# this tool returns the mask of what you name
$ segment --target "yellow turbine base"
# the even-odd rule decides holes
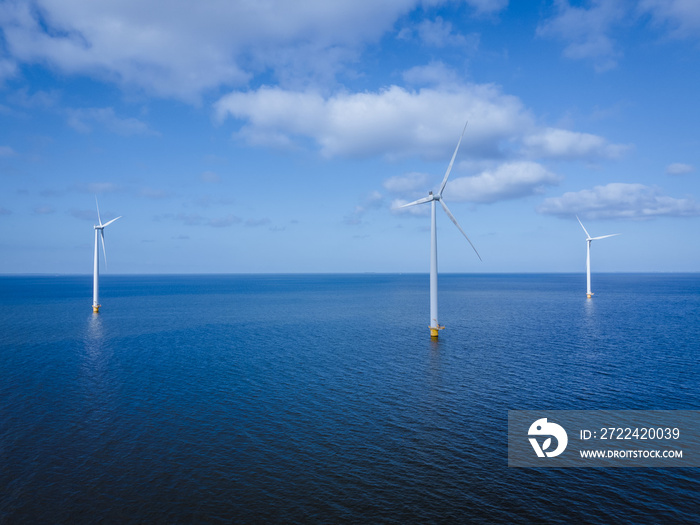
[[[431,337],[432,338],[437,339],[439,335],[439,330],[442,330],[446,327],[438,325],[436,329],[436,327],[429,326]]]
[[[93,305],[93,313],[99,313],[99,309],[101,305]]]

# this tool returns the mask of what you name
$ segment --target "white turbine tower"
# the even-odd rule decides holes
[[[104,228],[118,219],[122,217],[120,216],[102,225],[99,208],[96,197],[96,203],[99,225],[94,225],[95,235],[94,258],[93,287],[93,313],[99,313],[100,304],[99,303],[99,273],[98,240],[98,236],[101,237],[103,252],[106,266],[106,253],[104,241]]]
[[[431,248],[430,271],[430,333],[432,338],[437,338],[440,330],[445,328],[438,324],[437,280],[437,242],[436,219],[436,202],[439,202],[447,215],[467,240],[481,261],[480,255],[444,202],[442,195],[458,151],[467,124],[466,123],[442,182],[439,190],[436,195],[430,190],[429,196],[401,206],[401,208],[431,202]]]
[[[583,229],[587,237],[587,260],[586,264],[587,274],[587,298],[591,298],[593,294],[591,290],[591,280],[590,257],[590,249],[592,240],[597,240],[618,235],[621,234],[612,234],[601,236],[595,237],[591,237],[583,225],[577,215],[576,217],[579,223]]]

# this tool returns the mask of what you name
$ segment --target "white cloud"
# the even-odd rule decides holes
[[[666,173],[670,175],[678,175],[690,173],[694,171],[694,167],[692,165],[680,163],[673,163],[666,167]]]
[[[630,146],[609,143],[602,137],[590,134],[552,128],[545,128],[524,137],[523,142],[526,149],[531,155],[539,157],[547,157],[568,159],[597,157],[608,158],[619,158],[625,152],[630,149]]]
[[[255,91],[232,93],[221,98],[215,105],[216,115],[221,122],[228,116],[247,121],[237,135],[250,143],[289,146],[301,138],[311,138],[324,156],[364,157],[382,155],[392,158],[416,155],[432,158],[449,158],[465,119],[469,117],[470,123],[461,148],[481,156],[498,156],[503,144],[532,126],[532,118],[518,98],[503,94],[496,85],[469,85],[410,91],[395,85],[378,92],[340,93],[327,98],[312,92],[287,91],[277,87],[263,87]]]
[[[537,209],[538,213],[569,217],[577,214],[580,218],[594,219],[645,219],[663,216],[688,217],[700,215],[700,205],[690,197],[679,199],[663,195],[660,189],[639,184],[611,183],[604,186],[596,186],[591,190],[582,190],[578,192],[568,192],[561,196],[546,199]]]
[[[591,0],[591,8],[577,7],[571,6],[567,0],[558,0],[556,4],[557,8],[557,14],[537,27],[537,36],[556,38],[565,42],[564,56],[573,60],[589,59],[594,62],[596,70],[603,71],[616,67],[618,59],[623,55],[616,44],[609,35],[615,25],[623,22],[628,13],[625,8],[624,2],[604,0]]]
[[[282,79],[287,75],[309,76],[328,74],[320,69],[337,67],[338,60],[351,59],[364,44],[375,41],[385,32],[392,29],[393,23],[419,5],[418,0],[350,0],[290,2],[286,0],[268,0],[264,2],[237,2],[170,0],[101,0],[37,0],[31,3],[21,0],[8,0],[0,4],[0,22],[9,56],[0,63],[0,74],[7,76],[13,73],[17,62],[48,64],[66,74],[90,74],[125,85],[142,88],[151,93],[194,101],[205,91],[222,85],[233,86],[245,84],[255,73],[270,69]],[[482,9],[493,8],[497,3],[484,3]]]
[[[17,155],[13,148],[9,146],[0,146],[0,157],[9,157]]]
[[[114,109],[110,107],[105,108],[67,109],[68,121],[69,126],[81,133],[90,133],[96,124],[114,133],[125,136],[140,135],[154,135],[156,133],[150,129],[146,123],[134,118],[121,118],[116,116]]]
[[[491,203],[503,200],[520,198],[540,193],[544,187],[557,184],[561,178],[539,164],[527,161],[518,161],[503,164],[492,170],[487,170],[476,176],[457,178],[449,182],[444,194],[451,200],[479,203]]]
[[[678,38],[695,37],[700,36],[700,3],[695,0],[642,0],[637,7],[642,11],[650,13],[653,18],[653,22],[659,25],[665,25],[670,27],[671,36]]]
[[[433,20],[423,20],[415,26],[415,32],[420,39],[423,45],[436,48],[453,47],[457,47],[466,48],[470,51],[476,51],[479,43],[479,36],[476,34],[466,36],[453,31],[452,24],[443,20],[440,16]],[[400,37],[407,38],[411,33],[405,30],[400,33]]]
[[[402,75],[403,80],[407,83],[416,86],[429,86],[452,85],[457,84],[458,78],[454,70],[448,67],[444,63],[437,61],[433,61],[427,65],[421,66],[416,66],[405,71]]]

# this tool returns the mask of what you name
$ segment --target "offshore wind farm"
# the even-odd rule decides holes
[[[699,523],[700,513],[695,447],[700,441],[700,242],[700,162],[698,84],[700,56],[700,3],[680,0],[605,0],[514,2],[507,0],[220,2],[8,0],[0,3],[0,278],[0,523]],[[643,413],[695,416],[694,427],[674,423],[661,441],[600,440],[601,429],[568,427],[564,413],[608,415],[615,412],[640,422]],[[557,461],[604,444],[614,451],[679,451],[670,464],[643,466],[630,457],[612,465],[559,468]],[[536,414],[521,428],[511,424],[511,413]],[[439,207],[456,227],[438,227]],[[523,459],[544,464],[515,465],[518,446]]]

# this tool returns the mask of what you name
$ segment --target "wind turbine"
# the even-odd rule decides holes
[[[100,304],[99,303],[99,273],[98,240],[98,231],[101,238],[104,257],[106,266],[106,253],[104,241],[104,228],[120,218],[121,216],[111,220],[104,224],[102,224],[99,211],[99,207],[96,196],[96,205],[99,225],[94,225],[95,233],[94,260],[93,285],[93,313],[99,313]]]
[[[430,269],[430,330],[431,338],[438,339],[439,331],[445,327],[438,324],[437,282],[437,242],[436,219],[436,202],[439,202],[447,215],[467,240],[481,261],[480,255],[444,202],[442,195],[458,151],[462,138],[467,126],[467,122],[465,125],[442,182],[439,190],[436,195],[430,190],[429,196],[401,206],[401,208],[431,202],[431,236]]]
[[[577,215],[576,217],[579,223],[583,229],[587,237],[587,260],[586,264],[587,272],[587,298],[591,298],[593,294],[591,291],[591,281],[590,258],[590,249],[592,240],[597,240],[618,235],[621,234],[612,234],[601,236],[595,237],[591,237],[583,225]]]

